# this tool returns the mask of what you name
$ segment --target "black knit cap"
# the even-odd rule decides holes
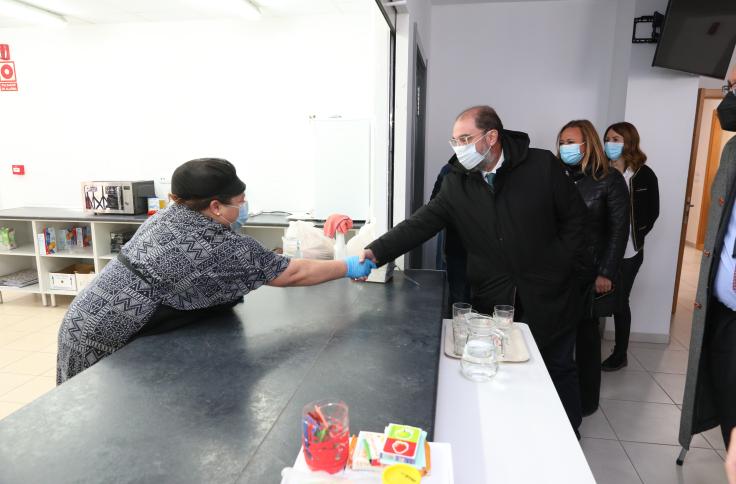
[[[238,178],[235,167],[228,160],[216,158],[202,158],[189,161],[179,166],[172,175],[172,193],[183,200],[198,199],[204,199],[218,197],[229,198],[243,193],[246,187],[245,183]]]

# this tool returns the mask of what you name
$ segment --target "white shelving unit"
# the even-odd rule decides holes
[[[99,273],[116,255],[110,252],[110,233],[118,231],[135,231],[143,222],[113,222],[105,220],[95,221],[86,216],[78,218],[58,219],[54,220],[6,218],[0,212],[0,226],[14,227],[18,248],[10,250],[0,250],[0,275],[11,273],[23,269],[35,269],[39,277],[39,283],[21,288],[0,285],[0,304],[2,300],[2,292],[20,292],[40,294],[44,306],[49,305],[48,296],[52,306],[56,306],[56,296],[75,296],[78,291],[54,290],[50,288],[49,274],[75,263],[93,263],[95,268],[95,273]],[[92,246],[84,248],[73,248],[53,254],[41,254],[37,239],[37,234],[42,234],[45,227],[51,227],[56,229],[67,228],[73,226],[86,226],[91,228]]]

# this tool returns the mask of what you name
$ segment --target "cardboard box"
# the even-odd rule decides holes
[[[89,283],[91,279],[95,276],[93,264],[78,263],[69,266],[57,271],[49,273],[50,290],[75,291],[80,290]]]

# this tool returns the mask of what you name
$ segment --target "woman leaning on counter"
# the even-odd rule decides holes
[[[61,324],[58,341],[57,384],[62,383],[125,345],[137,336],[169,329],[195,320],[217,309],[228,308],[240,302],[245,294],[266,284],[279,287],[312,285],[343,277],[358,279],[367,277],[374,266],[370,260],[360,264],[357,256],[334,261],[290,259],[267,250],[251,237],[238,234],[230,226],[239,227],[247,217],[245,185],[238,177],[234,166],[226,160],[208,158],[189,161],[176,169],[172,177],[172,205],[149,218],[123,248],[117,259],[111,261],[101,272],[72,302]]]
[[[627,353],[631,324],[631,314],[629,298],[636,276],[643,262],[643,249],[646,235],[650,232],[659,214],[659,201],[658,180],[653,170],[646,165],[647,157],[640,148],[640,136],[635,126],[627,122],[619,122],[608,127],[605,133],[605,152],[612,165],[623,174],[629,188],[630,212],[630,234],[621,268],[621,288],[614,316],[615,330],[615,346],[612,353],[602,364],[602,371],[615,371],[627,366]]]

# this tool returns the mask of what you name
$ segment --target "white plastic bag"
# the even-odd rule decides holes
[[[347,256],[362,256],[365,247],[375,240],[375,224],[368,222],[360,228],[357,234],[348,241],[346,245],[346,252]]]
[[[298,239],[302,257],[306,259],[316,259],[329,260],[333,259],[334,249],[334,241],[324,235],[322,230],[314,226],[314,223],[303,221],[289,221],[289,227],[286,229],[285,238],[293,238]]]

